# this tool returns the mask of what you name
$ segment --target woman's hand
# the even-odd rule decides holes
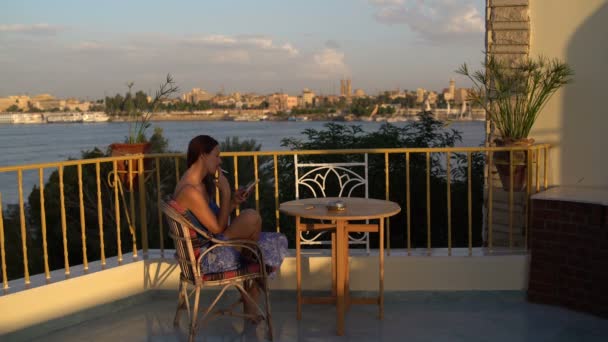
[[[229,197],[231,193],[230,185],[226,177],[220,172],[218,177],[216,181],[216,185],[220,192],[220,195],[223,196]]]
[[[248,197],[249,196],[249,192],[247,192],[245,188],[242,187],[238,189],[233,193],[231,200],[232,209],[234,210],[237,206],[244,202]]]

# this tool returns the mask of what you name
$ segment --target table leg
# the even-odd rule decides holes
[[[380,218],[379,223],[379,283],[379,318],[383,320],[384,308],[384,222],[385,218]]]
[[[345,228],[345,230],[343,239],[344,243],[344,263],[345,277],[344,288],[346,308],[347,311],[350,310],[351,302],[350,297],[349,276],[350,272],[349,263],[349,244],[348,233]]]
[[[333,297],[337,296],[336,295],[336,272],[337,266],[336,261],[337,263],[336,252],[336,236],[335,232],[331,232],[331,260],[332,282],[332,287],[331,292]]]
[[[301,277],[301,252],[300,229],[300,217],[296,215],[296,272],[297,294],[297,320],[301,320],[302,312],[302,300]]]
[[[337,299],[336,301],[337,305],[336,309],[337,313],[337,334],[341,336],[344,335],[345,315],[345,266],[344,258],[345,256],[345,243],[344,239],[345,233],[345,221],[341,220],[338,220],[336,230],[336,238],[337,272]]]

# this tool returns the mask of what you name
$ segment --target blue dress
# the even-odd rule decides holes
[[[206,273],[220,273],[241,268],[248,263],[241,255],[241,253],[232,247],[216,247],[204,256],[201,264],[202,272]],[[274,232],[261,232],[259,240],[257,242],[262,252],[265,264],[274,270],[278,269],[287,254],[287,249],[288,245],[286,235]],[[229,240],[222,234],[213,234],[203,225],[199,221],[189,210],[182,210],[182,214],[198,228],[205,231],[211,236],[219,240]],[[210,201],[209,206],[216,216],[219,214],[219,208],[214,201]],[[201,253],[212,245],[208,242],[201,245]]]

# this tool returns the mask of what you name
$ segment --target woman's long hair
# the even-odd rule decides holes
[[[190,168],[193,164],[197,162],[198,158],[203,154],[209,154],[219,143],[213,138],[207,135],[199,135],[192,139],[188,145],[187,156],[187,168]],[[215,192],[216,188],[214,179],[215,175],[211,174],[207,174],[201,181],[205,186],[210,201],[213,201],[215,197]]]

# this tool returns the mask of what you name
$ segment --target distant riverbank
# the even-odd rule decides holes
[[[404,122],[417,120],[420,109],[402,109],[399,113],[385,116],[356,116],[352,114],[337,113],[317,114],[302,114],[294,115],[287,113],[272,113],[267,110],[256,109],[252,110],[215,110],[188,112],[159,112],[151,114],[150,121],[178,122],[183,121],[241,121],[245,122],[268,121],[328,121],[387,122]],[[125,115],[107,115],[102,112],[60,112],[56,113],[0,113],[0,124],[26,124],[59,123],[127,122],[140,121],[142,117],[133,117]],[[449,121],[485,121],[485,111],[476,109],[467,113],[461,113],[455,110],[435,109],[433,113],[437,119]]]

